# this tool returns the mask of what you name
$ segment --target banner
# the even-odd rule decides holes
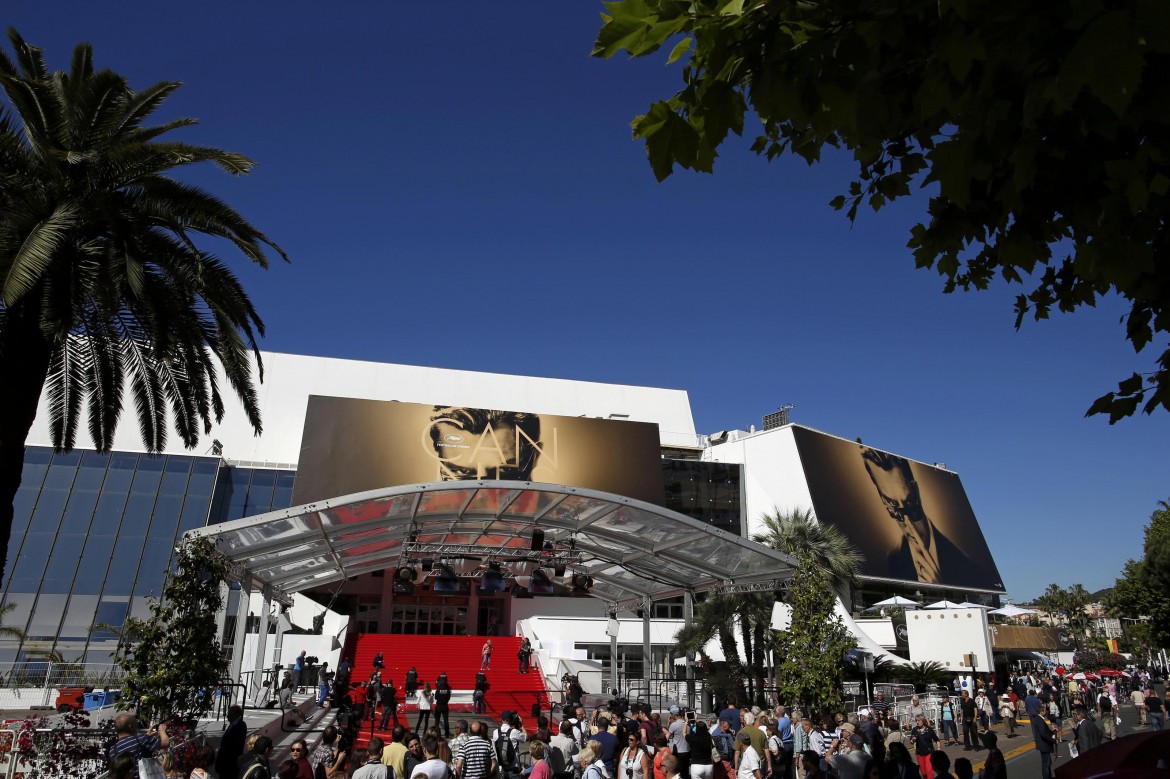
[[[866,577],[1000,591],[1004,590],[1000,575],[957,474],[795,425],[793,431],[818,522],[838,528],[865,556],[860,573]]]
[[[448,406],[317,396],[310,395],[293,493],[294,505],[385,487],[441,481],[479,479],[544,482],[600,490],[663,505],[664,499],[659,436],[657,424]]]

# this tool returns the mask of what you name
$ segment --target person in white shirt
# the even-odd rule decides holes
[[[750,735],[741,731],[738,737],[742,750],[740,754],[737,775],[737,779],[762,779],[760,756],[752,745]]]

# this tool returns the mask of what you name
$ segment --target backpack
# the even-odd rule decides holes
[[[1112,703],[1111,698],[1107,695],[1102,695],[1099,699],[1099,703],[1102,713],[1108,713],[1112,711]]]
[[[510,736],[510,728],[507,732],[501,727],[497,732],[494,747],[496,753],[498,765],[503,769],[510,769],[515,767],[517,763],[515,746]]]
[[[548,760],[550,768],[554,777],[562,777],[572,775],[572,766],[567,762],[566,757],[561,749],[550,745],[548,752]]]

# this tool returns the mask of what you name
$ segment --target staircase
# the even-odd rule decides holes
[[[399,721],[405,725],[403,714],[412,728],[419,721],[414,700],[406,700],[404,690],[405,673],[413,666],[417,671],[420,688],[428,682],[434,687],[440,673],[445,672],[453,692],[450,708],[451,719],[469,718],[472,713],[472,693],[481,663],[481,649],[487,638],[480,636],[452,636],[361,634],[357,639],[353,654],[352,683],[365,683],[373,671],[373,659],[379,651],[383,654],[382,679],[392,679],[399,692]],[[488,712],[486,717],[497,721],[504,710],[520,713],[528,729],[535,729],[536,722],[530,715],[533,703],[539,703],[541,710],[547,713],[549,702],[541,672],[533,655],[529,674],[518,674],[518,653],[521,637],[493,637],[492,667],[486,673],[490,686],[485,696]]]

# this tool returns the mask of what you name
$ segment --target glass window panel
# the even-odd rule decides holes
[[[77,451],[57,454],[49,468],[45,483],[46,488],[69,490],[72,486],[80,458],[79,453]]]
[[[22,483],[16,494],[13,502],[14,514],[12,533],[12,537],[16,537],[27,529],[40,493],[40,487],[30,487]]]
[[[61,531],[68,533],[88,533],[99,496],[98,492],[89,490],[79,491],[75,490],[71,495],[64,513],[61,525]]]
[[[163,538],[169,542],[173,542],[182,509],[183,499],[181,495],[160,495],[155,505],[150,528],[150,535]]]
[[[4,616],[4,624],[24,629],[27,625],[32,608],[36,600],[35,585],[33,590],[25,589],[21,590],[17,589],[17,582],[13,581],[9,586],[9,590],[6,594],[4,601],[5,605],[12,604],[14,608]]]
[[[482,489],[478,490],[465,512],[469,514],[494,514],[498,512],[503,504],[514,495],[518,494],[516,490],[503,489]]]
[[[21,484],[22,487],[27,487],[36,491],[40,490],[48,471],[48,465],[30,463],[26,461],[23,466]]]
[[[143,535],[123,535],[118,538],[112,562],[107,575],[106,592],[120,594],[130,594],[139,566],[145,539]]]
[[[64,507],[68,498],[68,491],[53,489],[43,489],[34,512],[30,527],[37,531],[50,531],[55,532],[60,522]]]
[[[160,538],[152,537],[147,539],[137,582],[134,589],[135,595],[139,596],[151,594],[159,596],[167,573],[174,544],[174,538]]]
[[[526,490],[514,501],[510,504],[507,510],[507,514],[525,517],[532,517],[543,512],[551,505],[562,501],[564,496],[560,494]]]
[[[186,492],[189,479],[191,462],[189,458],[177,458],[173,456],[168,458],[165,471],[163,475],[159,492],[168,495],[182,495]]]
[[[157,455],[141,455],[134,476],[131,491],[137,493],[146,493],[153,494],[157,493],[163,467],[165,463],[165,457]]]
[[[72,579],[81,555],[82,549],[85,543],[85,535],[77,533],[62,533],[57,536],[48,570],[54,577]]]
[[[110,460],[110,455],[87,450],[83,455],[74,485],[74,489],[100,490],[103,483]]]
[[[124,622],[129,606],[128,597],[124,600],[112,600],[103,598],[99,604],[95,616],[94,623],[116,628],[120,628]],[[92,632],[92,638],[98,640],[116,638],[116,633],[106,628]]]
[[[127,502],[120,532],[145,533],[148,528],[155,501],[155,493],[144,494],[132,492]]]
[[[100,496],[91,527],[92,532],[100,532],[113,533],[118,530],[127,501],[127,494],[123,492],[119,493],[106,490]]]
[[[460,489],[423,493],[419,502],[418,515],[420,519],[428,515],[449,515],[458,512],[472,494],[473,490]]]
[[[281,486],[279,483],[274,490],[271,507],[271,510],[275,510],[292,507],[292,486]]]
[[[68,596],[64,594],[49,594],[41,593],[38,598],[27,629],[28,638],[38,640],[52,639],[56,636],[64,613]]]
[[[201,496],[197,497],[189,495],[185,501],[179,527],[180,533],[193,529],[203,527],[208,523],[208,516],[210,504],[209,498]]]
[[[103,493],[120,492],[128,492],[137,467],[138,455],[131,453],[113,453],[110,457],[110,462],[103,487]]]
[[[75,580],[74,593],[100,594],[105,580],[116,538],[113,534],[91,534],[86,538],[85,547],[80,560]]]
[[[50,447],[27,446],[25,450],[24,461],[26,465],[32,463],[46,465],[52,461],[53,452]]]
[[[16,565],[13,570],[13,578],[32,579],[38,580],[43,578],[43,572],[52,547],[53,540],[55,534],[50,533],[32,532],[26,534],[18,556]]]
[[[252,470],[247,468],[233,467],[230,470],[230,480],[233,488],[237,491],[242,492],[246,492],[252,476]]]

